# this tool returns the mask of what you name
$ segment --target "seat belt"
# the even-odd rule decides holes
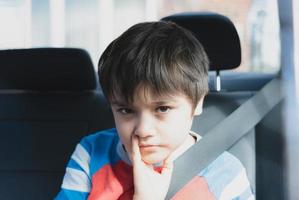
[[[280,89],[280,76],[272,80],[268,83],[257,93],[239,107],[212,129],[205,134],[204,137],[191,147],[174,161],[174,167],[170,185],[166,198],[167,200],[172,198],[178,191],[196,176],[212,162],[225,151],[231,147],[231,146],[245,135],[263,119],[265,115],[271,111],[283,98],[283,95]]]

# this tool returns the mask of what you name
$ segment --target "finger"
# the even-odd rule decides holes
[[[134,135],[132,137],[132,160],[133,164],[135,163],[136,165],[136,162],[140,162],[141,160],[141,156],[139,147],[138,142],[138,137]]]
[[[145,170],[146,169],[154,170],[154,166],[143,161],[142,158],[140,151],[140,150],[138,142],[138,136],[132,136],[132,156],[131,160],[134,167],[135,165],[135,169],[139,169],[141,168]]]

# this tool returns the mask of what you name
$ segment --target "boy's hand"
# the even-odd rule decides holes
[[[132,136],[132,151],[131,158],[133,166],[134,186],[134,193],[133,200],[163,200],[166,196],[170,183],[173,167],[173,161],[170,157],[165,161],[162,169],[160,173],[154,170],[153,166],[142,161],[142,160],[138,143],[138,139],[136,136]]]

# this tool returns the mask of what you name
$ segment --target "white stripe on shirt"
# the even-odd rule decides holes
[[[83,192],[90,192],[91,188],[91,185],[90,180],[86,174],[82,171],[75,169],[70,168],[66,168],[66,173],[63,180],[62,187],[63,189],[67,189],[72,190]]]
[[[233,197],[236,197],[242,194],[250,185],[248,181],[245,169],[243,168],[239,174],[225,187],[220,196],[220,200],[229,200]]]
[[[88,176],[90,176],[90,171],[89,166],[90,160],[90,156],[83,146],[80,144],[78,144],[72,156],[70,157],[75,161],[76,161],[79,166],[83,169]]]

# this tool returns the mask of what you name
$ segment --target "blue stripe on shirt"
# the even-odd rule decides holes
[[[86,150],[92,158],[90,165],[90,172],[91,178],[94,173],[95,173],[106,164],[115,164],[118,160],[119,162],[120,158],[116,152],[116,147],[119,140],[116,129],[115,128],[107,130],[103,131],[102,131],[88,136],[82,139],[80,143]]]
[[[79,170],[84,171],[80,165],[75,161],[72,159],[71,158],[67,166],[67,167]]]
[[[53,199],[56,200],[80,200],[87,199],[87,198],[89,194],[85,192],[80,192],[72,190],[62,189],[61,189],[57,196]]]

